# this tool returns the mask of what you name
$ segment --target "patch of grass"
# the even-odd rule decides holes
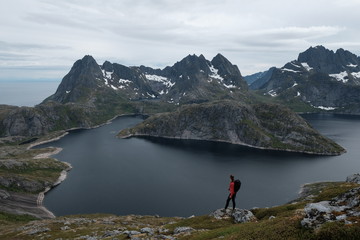
[[[0,213],[0,223],[2,224],[17,223],[22,222],[20,223],[32,221],[38,219],[34,217],[29,215],[18,215],[1,212]]]
[[[252,211],[258,220],[268,219],[271,216],[280,217],[278,216],[284,217],[293,216],[295,212],[295,210],[304,208],[306,204],[302,202],[301,203],[289,204],[273,207],[269,208],[265,208],[253,209]]]
[[[274,219],[261,221],[257,223],[252,223],[234,224],[230,226],[217,229],[206,232],[200,233],[195,234],[191,236],[183,238],[184,239],[204,240],[217,239],[231,240],[240,239],[248,240],[263,239],[273,240],[284,239],[307,239],[311,231],[302,229],[300,223],[299,219],[295,218],[276,218]]]
[[[187,227],[191,227],[195,229],[215,229],[231,225],[233,225],[233,221],[232,219],[226,220],[218,220],[212,217],[208,216],[197,216],[199,217],[190,218],[179,221],[177,223],[165,226],[171,231],[175,231],[173,230],[177,227],[182,227],[186,226]]]
[[[334,183],[329,183],[327,187],[320,192],[319,193],[314,199],[314,202],[318,202],[323,201],[330,200],[335,197],[340,195],[354,188],[359,186],[360,185],[355,183],[341,182],[336,182]]]
[[[349,240],[356,240],[360,239],[360,225],[358,222],[357,224],[345,225],[344,223],[336,222],[328,222],[330,223],[326,223],[310,238],[308,239],[315,240],[340,240],[344,239]]]

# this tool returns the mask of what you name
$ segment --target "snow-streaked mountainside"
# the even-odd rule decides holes
[[[292,101],[297,101],[307,105],[312,108],[326,110],[334,110],[338,112],[360,114],[360,57],[350,52],[340,48],[336,52],[329,50],[322,46],[311,47],[304,52],[299,54],[298,59],[290,62],[286,64],[282,67],[273,69],[271,76],[261,77],[250,85],[250,89],[261,90],[262,94],[277,98],[286,102]]]
[[[77,61],[69,72],[63,79],[59,87],[54,95],[47,99],[62,103],[71,102],[76,102],[80,99],[91,99],[90,88],[92,92],[97,89],[107,89],[115,92],[128,100],[135,101],[147,99],[160,100],[176,104],[194,102],[201,102],[220,98],[224,95],[228,95],[236,99],[238,95],[247,90],[247,84],[243,79],[237,66],[233,65],[222,55],[218,54],[211,61],[206,60],[204,56],[189,55],[172,66],[162,69],[153,69],[149,67],[142,66],[138,67],[129,67],[119,64],[106,61],[100,66],[92,56],[86,56],[82,59]]]

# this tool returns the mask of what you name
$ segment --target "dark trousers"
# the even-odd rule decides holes
[[[236,203],[235,204],[236,192],[231,198],[229,193],[229,195],[226,201],[225,209],[227,209],[227,208],[229,204],[230,200],[232,200],[233,208],[234,209],[235,209]]]

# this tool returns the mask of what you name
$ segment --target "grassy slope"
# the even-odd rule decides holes
[[[113,231],[133,230],[140,231],[141,228],[146,227],[168,229],[169,231],[163,234],[173,236],[173,232],[176,227],[180,227],[187,226],[196,229],[192,234],[182,234],[175,236],[178,239],[223,239],[227,240],[234,239],[312,239],[316,240],[325,239],[360,239],[360,216],[357,224],[345,225],[342,223],[330,223],[324,224],[321,228],[316,230],[306,229],[301,226],[300,222],[303,217],[303,208],[310,200],[299,200],[299,202],[268,208],[256,209],[252,210],[258,221],[249,223],[235,224],[229,220],[217,220],[208,216],[200,216],[186,219],[176,218],[164,218],[152,216],[134,216],[94,215],[72,216],[62,217],[51,220],[31,221],[32,219],[26,216],[22,217],[0,214],[0,239],[32,239],[44,237],[50,239],[55,239],[59,238],[68,239],[78,238],[82,236],[97,236],[103,239],[113,239],[113,237],[106,237],[106,233]],[[308,194],[314,194],[312,202],[327,200],[360,185],[351,183],[338,182],[334,183],[318,183],[311,185],[311,190]],[[49,230],[30,235],[29,232],[35,226]],[[123,233],[115,236],[118,239],[129,239]],[[146,233],[137,237],[147,238]],[[70,228],[66,230],[60,229],[66,226]],[[270,216],[276,217],[269,220]]]
[[[21,142],[12,142],[11,144],[7,143],[7,144],[0,145],[0,177],[17,180],[8,186],[0,185],[0,188],[10,191],[33,193],[38,193],[44,191],[46,187],[51,186],[59,177],[61,172],[69,167],[64,163],[48,157],[38,159],[34,158],[40,154],[45,154],[54,151],[54,148],[32,149],[27,149],[31,143],[25,144],[21,144]],[[21,182],[31,182],[38,186],[34,191],[30,191],[22,186]],[[38,139],[36,142],[45,141],[63,134],[63,132],[58,132]],[[8,162],[16,164],[9,166]]]

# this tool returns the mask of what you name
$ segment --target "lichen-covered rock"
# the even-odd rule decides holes
[[[194,229],[190,227],[177,227],[176,229],[175,227],[174,234],[189,233],[193,231],[194,231]]]
[[[219,220],[222,219],[227,219],[231,218],[233,219],[235,223],[240,223],[256,221],[256,218],[251,211],[245,209],[241,209],[235,208],[234,210],[230,209],[218,209],[216,210],[212,213],[209,215]]]
[[[152,235],[156,232],[155,231],[154,229],[149,227],[147,227],[140,229],[141,234],[142,233],[146,233],[150,235]]]
[[[353,174],[349,176],[346,178],[346,182],[349,182],[356,183],[360,184],[360,174],[358,173],[354,174]]]
[[[334,198],[330,201],[324,201],[316,203],[311,203],[306,205],[304,209],[305,216],[301,222],[301,225],[308,228],[316,228],[327,222],[340,221],[346,223],[352,223],[350,217],[356,217],[360,216],[359,208],[360,204],[360,187],[352,189],[345,193],[339,196]]]

